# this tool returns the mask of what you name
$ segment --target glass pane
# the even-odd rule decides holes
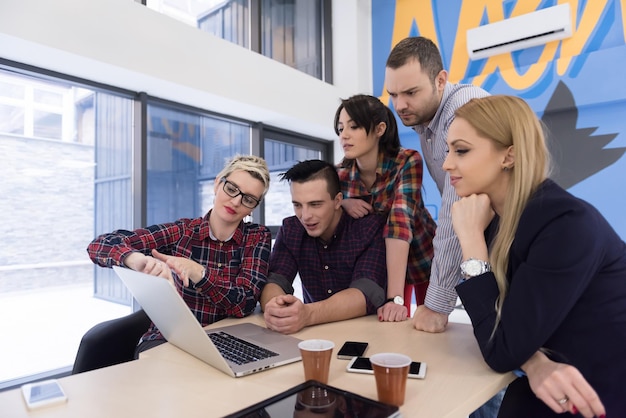
[[[198,27],[202,30],[221,38],[246,48],[249,48],[249,42],[250,18],[249,13],[248,0],[230,0],[222,2],[218,5],[206,11],[198,16]]]
[[[4,171],[1,186],[0,212],[5,217],[0,226],[0,235],[9,245],[0,245],[0,319],[0,333],[4,342],[0,345],[0,382],[72,365],[82,335],[95,324],[130,312],[130,306],[106,301],[99,295],[94,295],[94,266],[84,250],[95,235],[98,216],[103,213],[111,220],[106,229],[131,225],[122,221],[131,211],[119,203],[131,197],[130,187],[112,190],[105,196],[98,194],[96,170],[111,163],[125,166],[118,174],[129,176],[131,171],[130,160],[123,159],[130,154],[130,136],[132,125],[132,101],[117,97],[110,104],[103,102],[98,113],[99,133],[92,123],[90,135],[99,143],[107,136],[119,138],[108,154],[98,153],[98,146],[70,142],[43,140],[38,137],[44,133],[38,127],[35,135],[0,135],[0,163]],[[63,119],[76,126],[73,116],[76,112],[73,106],[68,106],[67,113],[46,115],[32,112],[32,102],[24,102],[19,113],[28,114],[42,126],[60,126],[59,120]],[[30,89],[41,81],[32,78],[13,76]],[[59,88],[67,91],[68,97],[73,97],[73,87],[59,84]],[[119,103],[127,105],[115,108]]]
[[[54,107],[61,108],[63,104],[63,95],[59,93],[38,89],[34,89],[33,95],[34,97],[34,102],[37,103],[49,105]]]
[[[266,139],[264,143],[265,149],[265,157],[269,167],[271,176],[270,188],[264,200],[265,204],[265,225],[281,225],[283,218],[294,215],[289,186],[286,182],[280,180],[279,175],[287,170],[299,161],[311,159],[323,159],[322,152],[318,150],[304,147],[273,139]]]
[[[262,54],[299,70],[320,79],[322,75],[321,67],[322,61],[321,43],[322,39],[321,26],[321,0],[263,0],[261,9],[262,17]]]
[[[36,137],[61,140],[62,138],[62,129],[63,115],[49,112],[34,110],[33,113],[33,135]]]
[[[147,0],[146,6],[159,12],[221,38],[244,47],[249,48],[249,28],[250,24],[248,0]]]
[[[183,217],[197,217],[206,213],[213,204],[213,180],[227,160],[238,154],[250,154],[250,129],[248,125],[231,122],[152,104],[148,106],[148,163],[147,184],[148,190],[147,219],[149,225],[166,222],[170,222]]]
[[[20,135],[24,135],[25,123],[25,111],[23,106],[17,106],[0,104],[0,133],[6,133]]]
[[[25,90],[24,86],[19,85],[13,82],[11,82],[9,78],[3,79],[2,75],[0,75],[0,101],[3,97],[6,98],[10,98],[23,100],[25,95]]]

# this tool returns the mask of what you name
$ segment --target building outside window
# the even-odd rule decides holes
[[[166,102],[141,94],[97,87],[50,77],[43,78],[31,71],[6,71],[0,66],[0,162],[5,172],[0,188],[0,211],[5,215],[0,230],[6,244],[0,247],[0,318],[0,334],[5,342],[0,347],[0,388],[19,384],[31,379],[69,372],[82,336],[94,324],[131,313],[132,297],[112,270],[95,266],[87,256],[86,247],[95,236],[118,229],[131,229],[181,218],[202,216],[212,207],[214,180],[226,161],[237,154],[256,153],[265,157],[270,169],[272,181],[268,195],[254,213],[255,222],[266,224],[275,232],[282,219],[293,214],[288,185],[278,181],[279,175],[297,161],[313,158],[332,160],[332,143],[206,112],[177,103]],[[145,126],[145,131],[137,131],[137,126]],[[137,158],[137,153],[145,153],[145,158]]]
[[[331,53],[330,38],[330,0],[147,0],[145,4],[150,8],[221,38],[266,56],[319,79],[332,83],[330,60]]]
[[[129,307],[94,299],[93,265],[87,256],[86,247],[94,236],[94,230],[99,222],[129,227],[130,212],[125,203],[130,199],[130,187],[123,185],[131,170],[129,152],[132,121],[132,99],[87,88],[62,81],[50,81],[0,70],[0,162],[4,171],[0,193],[0,211],[3,215],[0,231],[5,244],[0,246],[0,329],[4,342],[0,347],[0,382],[71,365],[82,334],[95,323],[131,312]],[[119,179],[117,186],[107,189],[107,211],[103,212],[98,209],[98,182],[106,177]]]

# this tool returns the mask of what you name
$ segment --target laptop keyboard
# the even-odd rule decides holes
[[[279,354],[248,342],[224,332],[209,333],[208,336],[221,353],[226,359],[239,365],[245,364],[257,361],[276,356]]]

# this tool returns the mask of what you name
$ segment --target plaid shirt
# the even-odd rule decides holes
[[[390,158],[380,154],[378,166],[376,170],[376,179],[371,189],[367,190],[361,179],[356,162],[352,160],[345,160],[337,166],[344,198],[357,198],[364,199],[373,206],[376,213],[388,214],[387,223],[382,234],[386,238],[399,239],[410,243],[409,255],[406,279],[407,283],[419,283],[428,281],[433,253],[432,241],[436,226],[429,213],[424,206],[421,194],[423,168],[422,159],[418,151],[410,149],[401,148],[395,158]]]
[[[133,231],[119,230],[99,236],[89,244],[87,251],[93,262],[103,267],[110,267],[123,264],[122,260],[132,252],[140,252],[146,255],[151,255],[151,250],[156,249],[163,254],[189,258],[204,266],[206,270],[205,276],[191,288],[185,288],[175,273],[173,275],[176,288],[203,327],[227,317],[242,317],[250,314],[255,310],[261,291],[267,280],[271,240],[271,232],[264,226],[241,222],[230,240],[223,242],[211,238],[209,223],[210,211],[204,218],[188,219],[180,219],[172,223],[160,224]],[[141,340],[151,340],[163,338],[153,323]]]
[[[268,281],[279,285],[288,293],[293,293],[293,288],[284,285],[286,280],[291,285],[298,272],[301,278],[304,302],[309,303],[324,300],[336,293],[351,287],[361,290],[366,297],[368,314],[374,313],[385,297],[387,278],[385,260],[385,248],[382,232],[384,217],[373,215],[358,219],[353,219],[344,212],[337,226],[334,236],[330,242],[309,236],[296,216],[285,218],[278,232],[270,258],[270,276]]]

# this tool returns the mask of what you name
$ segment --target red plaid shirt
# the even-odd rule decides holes
[[[409,258],[407,268],[407,283],[417,283],[429,281],[431,263],[433,256],[432,240],[437,226],[424,206],[421,195],[423,164],[421,156],[417,150],[401,148],[394,159],[380,154],[376,171],[376,179],[371,189],[367,190],[360,178],[359,170],[354,160],[344,160],[337,166],[344,198],[357,198],[364,199],[373,206],[376,212],[388,214],[388,220],[383,232],[385,238],[394,238],[410,242]]]
[[[209,212],[204,218],[180,219],[172,223],[161,224],[131,231],[119,230],[99,236],[90,243],[87,250],[92,261],[103,267],[110,267],[114,265],[123,265],[122,260],[132,252],[140,252],[146,255],[151,255],[151,250],[156,249],[163,254],[189,258],[204,266],[206,270],[205,276],[191,288],[185,288],[181,280],[174,274],[174,281],[177,289],[200,323],[204,326],[227,317],[241,317],[251,314],[255,309],[263,287],[267,280],[271,240],[271,232],[263,225],[241,223],[230,240],[223,242],[212,239],[210,235]],[[163,338],[153,323],[141,340],[151,340]]]

